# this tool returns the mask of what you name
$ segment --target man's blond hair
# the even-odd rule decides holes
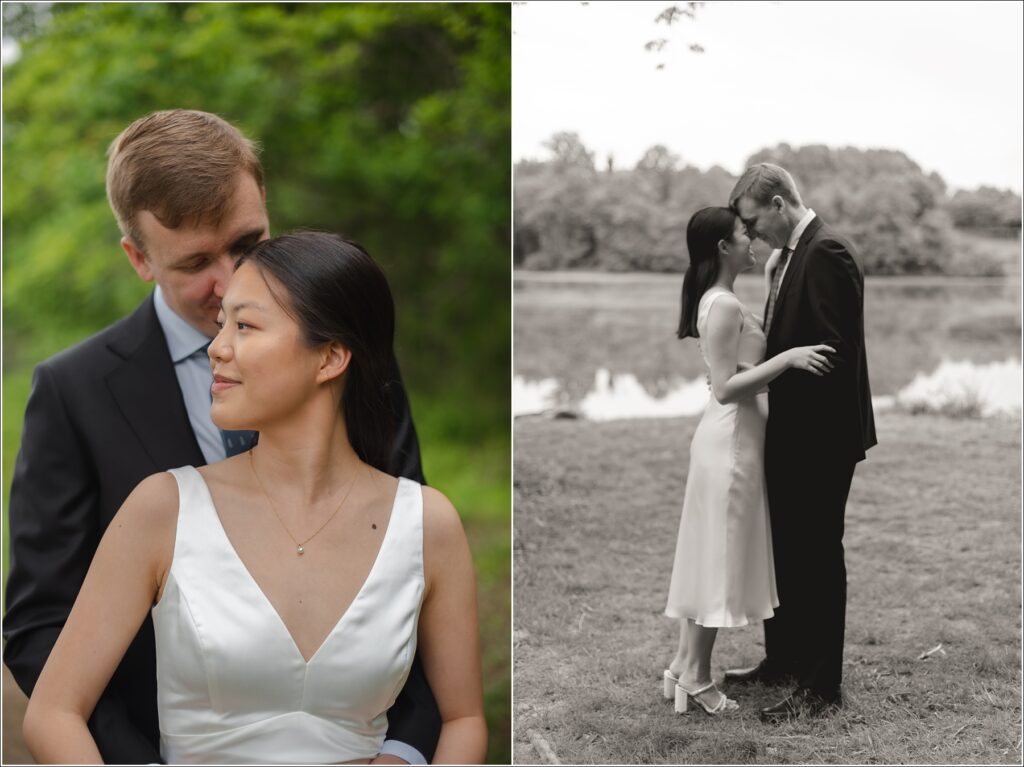
[[[779,195],[791,205],[802,205],[802,201],[792,176],[782,167],[769,163],[760,163],[747,168],[736,183],[729,197],[729,207],[736,213],[739,199],[745,196],[762,206],[767,206],[774,196]]]
[[[139,249],[146,251],[137,222],[138,211],[149,210],[166,228],[175,229],[182,225],[217,224],[227,212],[240,172],[249,173],[262,190],[264,185],[263,171],[256,144],[220,116],[195,110],[175,109],[151,113],[133,122],[109,146],[106,182],[108,198],[122,233],[131,239]]]

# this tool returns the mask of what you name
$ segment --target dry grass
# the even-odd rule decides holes
[[[675,652],[676,623],[662,617],[695,418],[595,423],[571,420],[519,419],[515,427],[515,662],[514,760],[540,762],[526,731],[541,733],[564,763],[1021,763],[1021,465],[1021,421],[978,421],[892,413],[879,417],[879,444],[857,470],[847,511],[846,549],[849,580],[844,689],[848,706],[832,719],[770,727],[758,722],[756,708],[774,701],[781,691],[762,688],[736,694],[742,708],[738,716],[718,720],[697,713],[678,718],[660,694],[660,673]],[[716,677],[725,666],[745,664],[762,656],[760,627],[721,631],[713,660]],[[917,656],[941,643],[945,652],[920,661]]]

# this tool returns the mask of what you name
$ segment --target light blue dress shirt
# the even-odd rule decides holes
[[[213,375],[205,349],[212,339],[194,328],[169,307],[158,285],[154,294],[154,304],[158,320],[164,333],[191,426],[207,463],[213,463],[225,459],[226,453],[220,430],[212,421],[210,414]]]
[[[171,309],[163,297],[161,288],[157,286],[154,293],[154,304],[157,318],[165,337],[191,425],[207,464],[222,460],[227,456],[220,430],[212,421],[210,414],[213,376],[208,356],[205,350],[212,339],[194,328]],[[417,749],[401,741],[385,740],[380,753],[396,756],[412,764],[421,765],[426,764],[426,759]]]

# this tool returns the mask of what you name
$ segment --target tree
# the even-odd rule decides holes
[[[900,274],[943,273],[951,263],[953,251],[949,219],[942,207],[946,186],[936,174],[925,175],[920,166],[902,152],[885,149],[831,148],[820,144],[796,148],[784,143],[776,147],[763,149],[749,158],[747,165],[769,162],[782,166],[792,174],[802,196],[826,221],[848,235],[858,248],[866,272],[873,274]]]
[[[958,190],[946,206],[955,226],[963,228],[981,228],[996,230],[1004,229],[1009,231],[1021,229],[1021,196],[1009,190],[1001,190],[987,186],[982,186],[975,190]]]
[[[635,169],[651,190],[655,199],[660,203],[666,202],[670,195],[673,177],[680,161],[679,156],[673,153],[662,145],[657,145],[647,150],[638,162]]]
[[[152,110],[183,106],[215,112],[235,123],[263,145],[270,214],[275,233],[301,226],[339,231],[358,239],[385,266],[398,300],[398,344],[405,374],[426,394],[455,391],[463,405],[450,421],[454,429],[478,431],[482,417],[507,428],[509,336],[508,257],[511,234],[508,213],[509,167],[494,159],[510,155],[510,12],[507,6],[487,4],[370,4],[54,3],[48,16],[21,25],[21,57],[4,71],[4,178],[3,221],[6,366],[94,330],[130,310],[147,290],[126,266],[104,191],[105,151],[113,137],[132,120]]]
[[[515,261],[525,268],[672,271],[683,271],[688,263],[685,235],[687,221],[699,208],[724,204],[737,178],[717,165],[705,172],[680,164],[679,158],[663,145],[648,150],[633,170],[594,174],[591,166],[557,161],[520,163],[515,166]],[[992,273],[1002,267],[983,255],[955,256],[949,206],[959,211],[962,222],[1006,222],[1010,233],[1020,232],[1020,197],[991,189],[947,198],[945,184],[937,174],[927,174],[901,151],[781,145],[756,152],[747,163],[772,162],[787,168],[793,175],[804,199],[828,222],[850,237],[860,253],[865,270],[871,274],[977,273]],[[576,142],[573,156],[591,156],[573,133]]]
[[[557,165],[570,168],[578,168],[590,171],[595,170],[595,153],[587,149],[582,142],[578,134],[574,132],[560,132],[555,134],[547,141],[543,143],[544,147],[550,150]]]

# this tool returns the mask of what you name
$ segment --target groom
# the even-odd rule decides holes
[[[212,463],[249,448],[252,433],[219,431],[210,418],[211,373],[205,347],[217,332],[216,320],[225,287],[241,252],[269,236],[262,167],[254,146],[235,127],[213,114],[187,110],[172,110],[150,114],[130,124],[110,146],[106,191],[122,232],[121,244],[138,277],[157,286],[135,311],[94,336],[40,364],[35,371],[12,482],[9,511],[11,567],[7,583],[4,659],[24,693],[30,693],[69,613],[104,530],[128,494],[145,476],[174,467]],[[160,763],[153,625],[147,618],[97,705],[88,724],[106,763]],[[390,715],[382,762],[424,762],[432,758],[440,730],[440,715],[418,660]],[[392,401],[398,427],[389,471],[422,482],[418,441],[396,363],[392,360]]]
[[[863,318],[864,279],[851,244],[805,206],[789,173],[779,166],[763,163],[747,168],[732,190],[728,203],[745,224],[748,234],[778,249],[765,267],[771,285],[764,318],[768,358],[793,347],[825,343],[835,349],[832,372],[822,378],[791,369],[770,384],[765,450],[765,471],[780,608],[764,623],[766,657],[753,669],[726,672],[726,681],[779,683],[793,677],[797,686],[785,699],[761,711],[763,721],[777,722],[799,714],[820,715],[842,705],[841,686],[847,588],[843,543],[845,508],[855,467],[876,440],[864,341]]]

